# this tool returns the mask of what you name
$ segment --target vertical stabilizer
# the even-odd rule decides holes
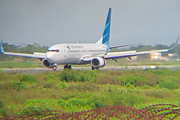
[[[109,42],[110,32],[110,28],[111,14],[111,8],[109,8],[108,16],[107,17],[105,27],[103,32],[103,36],[95,43],[98,44],[106,44],[104,45],[108,46],[109,49]]]
[[[0,53],[4,53],[2,45],[3,44],[3,40],[1,38],[0,49]]]
[[[108,16],[107,17],[105,26],[102,39],[102,44],[106,44],[104,45],[109,46],[110,30],[110,26],[111,16],[111,8],[109,8]]]

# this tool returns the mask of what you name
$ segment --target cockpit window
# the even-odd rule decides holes
[[[59,50],[48,50],[48,52],[59,52]]]

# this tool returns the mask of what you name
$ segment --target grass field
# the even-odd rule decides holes
[[[59,72],[54,71],[30,75],[28,74],[22,74],[14,73],[4,74],[1,70],[0,75],[0,116],[28,116],[38,112],[38,116],[42,116],[43,111],[52,111],[57,110],[70,113],[75,112],[85,111],[95,109],[103,107],[109,107],[118,105],[123,106],[127,106],[132,107],[138,109],[142,109],[148,106],[156,104],[172,104],[180,107],[180,77],[179,70],[175,71],[172,71],[164,69],[150,69],[146,70],[119,71],[79,71],[67,70]]]

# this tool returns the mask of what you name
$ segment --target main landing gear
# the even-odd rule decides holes
[[[71,65],[66,64],[64,67],[64,69],[71,69],[72,68]]]
[[[98,70],[98,67],[93,67],[92,65],[92,70]]]

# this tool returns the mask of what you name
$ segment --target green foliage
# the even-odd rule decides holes
[[[5,109],[3,101],[0,100],[0,117],[1,115],[4,116],[9,116],[9,115],[6,109]]]
[[[10,83],[4,84],[3,88],[8,89],[13,89],[19,91],[21,91],[21,89],[27,89],[27,86],[20,82],[14,82]],[[2,88],[1,87],[1,89],[2,89]]]
[[[164,70],[152,70],[146,71],[142,70],[132,71],[89,71],[69,70],[57,72],[48,72],[35,74],[31,75],[23,74],[15,74],[13,73],[9,74],[1,73],[2,75],[0,78],[0,100],[4,101],[3,104],[3,110],[1,109],[0,116],[5,115],[16,115],[18,114],[24,116],[29,115],[34,113],[42,115],[44,114],[44,111],[50,112],[52,110],[57,110],[69,112],[73,112],[85,110],[89,110],[95,108],[112,106],[117,105],[136,106],[134,107],[145,106],[150,104],[159,103],[179,103],[180,93],[178,88],[180,84],[179,80],[180,76],[178,71],[173,72],[165,69]],[[0,106],[2,106],[1,101]]]
[[[134,75],[136,76],[118,76],[116,77],[120,82],[122,85],[130,84],[136,86],[140,86],[140,85],[145,83],[146,80],[147,82],[147,78],[145,77]]]
[[[140,88],[145,89],[150,89],[152,87],[148,85],[145,85]]]
[[[52,88],[54,86],[50,83],[44,83],[46,84],[42,87],[47,88]]]
[[[66,86],[67,88],[67,84],[63,82],[61,82],[60,85],[60,86],[63,90]]]
[[[23,105],[23,109],[20,109],[22,110],[18,113],[16,114],[23,116],[27,116],[33,114],[43,115],[44,112],[49,112],[50,114],[51,110],[52,106],[53,106],[57,105],[57,101],[55,101],[52,99],[34,99],[30,100],[27,100]]]
[[[67,99],[73,98],[76,96],[74,95],[70,95],[66,96],[63,96],[62,99],[69,100]]]
[[[26,85],[22,84],[24,83],[18,82],[13,82],[12,84],[11,82],[10,88],[14,88],[12,89],[19,91],[22,89],[27,89]]]
[[[159,98],[164,98],[165,97],[165,93],[162,91],[155,89],[149,89],[145,91],[144,90],[145,95],[150,97]]]
[[[179,88],[179,87],[174,81],[167,79],[163,80],[162,79],[162,83],[161,81],[159,85],[162,89],[163,87],[171,90]]]
[[[74,91],[85,92],[89,91],[94,92],[92,91],[96,92],[94,91],[100,91],[100,87],[96,84],[87,82],[83,83],[82,83],[75,85],[72,84],[65,88],[65,90],[70,91]]]
[[[134,88],[134,84],[133,86],[132,84],[128,82],[126,85],[126,87],[133,88]]]
[[[43,114],[46,110],[46,114],[48,110],[50,113],[50,110],[48,109],[43,108],[43,107],[29,106],[30,107],[26,107],[19,113],[18,114],[22,116],[28,116],[34,114],[39,115],[43,115]]]
[[[1,69],[0,72],[0,76],[4,75],[4,73]]]
[[[30,83],[33,82],[37,82],[37,77],[36,79],[33,75],[25,74],[23,75],[21,75],[20,78],[20,82],[26,82]]]
[[[95,106],[96,108],[105,107],[106,105],[106,104],[100,101],[94,101]]]
[[[13,61],[2,61],[4,62],[0,62],[0,68],[29,68],[42,67],[42,63],[39,61],[17,61],[19,62]]]
[[[83,82],[87,81],[91,82],[95,82],[96,73],[93,71],[86,71],[84,72],[80,71],[82,72],[79,71],[75,73],[73,72],[75,71],[66,70],[65,71],[61,71],[63,72],[59,75],[61,81],[70,82]]]
[[[163,75],[161,76],[166,75],[173,75],[173,71],[169,70],[164,70],[164,68],[160,69],[148,69],[144,71],[150,74],[157,75]]]
[[[64,109],[66,109],[66,111],[78,111],[84,109],[85,110],[89,109],[93,109],[94,107],[94,103],[88,100],[81,99],[77,99],[74,98],[70,99],[66,101],[62,99],[61,98],[58,102],[58,105]]]
[[[127,96],[128,97],[124,100],[126,100],[126,104],[127,102],[129,106],[134,106],[138,105],[142,103],[144,103],[145,99],[144,101],[144,98],[136,95],[131,95]]]

